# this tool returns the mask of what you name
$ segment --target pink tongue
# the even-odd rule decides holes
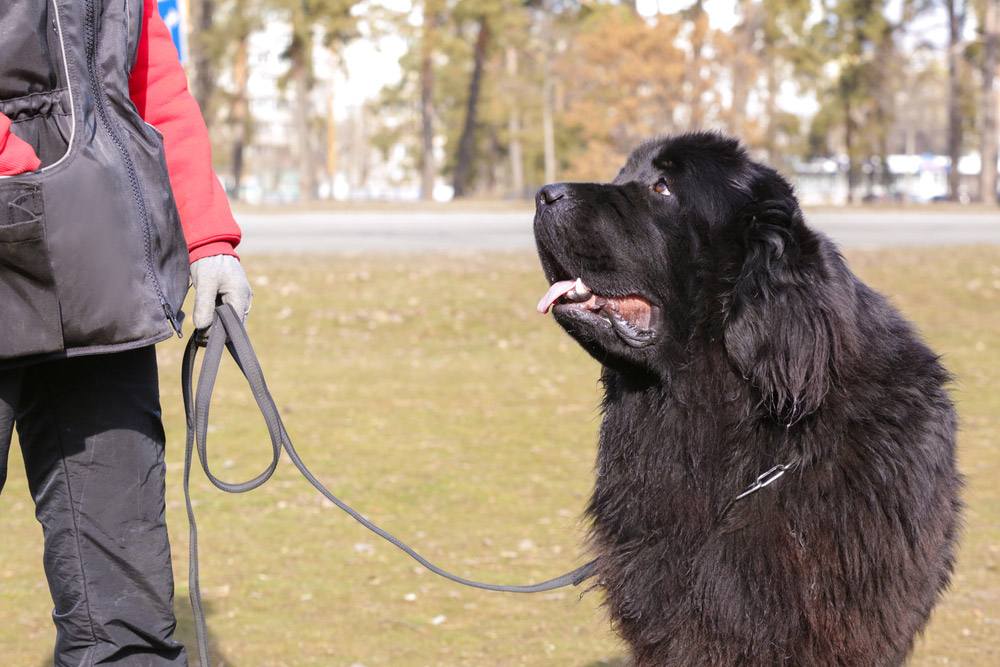
[[[565,280],[553,283],[546,293],[539,302],[537,306],[537,311],[543,314],[547,313],[554,302],[564,295],[571,291],[577,280]]]

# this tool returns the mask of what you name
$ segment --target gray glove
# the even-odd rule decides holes
[[[234,255],[215,255],[202,258],[192,263],[190,269],[195,291],[192,319],[197,335],[204,339],[213,321],[214,311],[219,302],[230,304],[245,324],[251,305],[252,291],[240,262]]]

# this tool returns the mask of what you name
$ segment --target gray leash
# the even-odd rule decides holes
[[[283,448],[300,472],[321,494],[368,529],[405,552],[430,571],[460,584],[486,590],[519,593],[533,593],[547,591],[571,585],[576,586],[595,574],[596,560],[551,580],[532,585],[501,585],[478,582],[455,575],[431,563],[403,542],[371,522],[335,496],[316,479],[304,464],[291,443],[273,400],[266,386],[260,366],[240,319],[229,305],[222,305],[216,309],[195,394],[193,388],[195,364],[199,345],[194,335],[190,338],[185,351],[182,369],[182,386],[187,425],[187,436],[183,482],[190,532],[189,561],[189,594],[194,617],[199,656],[202,667],[210,666],[206,626],[200,591],[198,563],[197,528],[190,493],[190,473],[195,445],[205,474],[216,487],[230,493],[242,493],[259,487],[268,480],[276,468]],[[272,460],[265,470],[251,480],[238,483],[227,483],[212,475],[207,458],[207,439],[210,401],[224,349],[228,349],[247,381],[266,423],[272,446]]]

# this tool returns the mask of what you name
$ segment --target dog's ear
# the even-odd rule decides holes
[[[805,226],[802,214],[789,185],[773,172],[768,171],[779,181],[769,181],[766,192],[755,192],[756,200],[744,210],[740,228],[743,261],[726,302],[724,329],[724,346],[735,367],[760,393],[761,404],[777,419],[790,425],[819,408],[829,388],[831,361],[838,343],[836,328],[831,316],[832,304],[827,302],[829,278],[819,238]]]

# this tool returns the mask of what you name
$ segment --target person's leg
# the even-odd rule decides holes
[[[16,421],[37,517],[43,527],[45,546],[44,565],[55,607],[53,617],[57,630],[55,666],[126,665],[187,665],[184,648],[174,641],[173,584],[164,505],[164,433],[161,425],[155,352],[150,347],[122,353],[60,360],[25,369]]]
[[[0,371],[0,493],[3,490],[7,475],[7,464],[14,423],[15,410],[17,405],[21,380],[21,370]]]

